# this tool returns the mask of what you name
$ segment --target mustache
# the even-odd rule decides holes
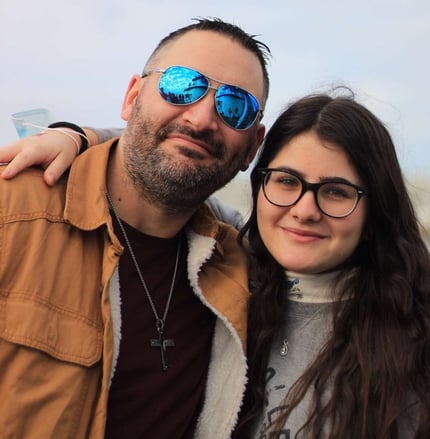
[[[192,128],[175,124],[168,124],[159,129],[156,135],[156,143],[160,143],[166,139],[171,133],[177,133],[185,135],[197,141],[205,143],[209,146],[211,151],[216,158],[221,159],[225,156],[226,152],[226,146],[224,142],[218,141],[214,138],[212,131],[208,130],[198,131],[193,130]]]

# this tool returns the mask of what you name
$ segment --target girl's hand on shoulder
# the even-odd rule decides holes
[[[62,133],[54,130],[50,130],[42,133],[21,139],[0,148],[0,163],[9,163],[2,174],[2,178],[7,179],[11,179],[25,169],[37,165],[45,170],[43,176],[47,185],[53,186],[63,174],[70,166],[77,154],[77,147],[75,141]],[[80,143],[80,137],[70,129],[69,133],[73,136],[76,136],[76,140]]]

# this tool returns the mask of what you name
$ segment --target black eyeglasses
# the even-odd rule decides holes
[[[261,111],[257,99],[249,92],[239,87],[233,85],[223,84],[216,88],[211,86],[210,80],[218,82],[216,79],[208,77],[193,69],[181,66],[172,66],[165,69],[154,69],[143,73],[141,77],[145,77],[152,73],[161,73],[158,90],[162,98],[167,102],[174,105],[190,105],[202,99],[207,93],[209,89],[216,90],[215,97],[215,106],[218,114],[223,121],[230,127],[236,130],[245,130],[251,127],[257,119],[258,115],[263,112]]]
[[[297,203],[303,196],[309,190],[313,192],[317,206],[322,213],[330,217],[337,218],[345,218],[353,212],[362,196],[367,195],[366,191],[358,186],[346,181],[338,181],[334,180],[317,183],[309,183],[299,176],[284,170],[268,168],[261,168],[257,170],[263,177],[262,187],[265,198],[272,204],[281,207],[290,207]]]

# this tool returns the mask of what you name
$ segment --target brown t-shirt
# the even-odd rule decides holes
[[[124,223],[125,228],[142,273],[160,318],[162,319],[172,280],[178,246],[181,239],[181,255],[171,302],[165,325],[165,338],[174,339],[175,347],[167,347],[168,371],[162,371],[160,348],[150,346],[150,340],[158,338],[154,315],[127,248],[120,259],[119,272],[121,291],[122,333],[119,358],[109,395],[106,439],[133,439],[192,438],[196,423],[201,409],[208,369],[215,317],[194,294],[188,281],[186,261],[188,252],[185,238],[182,234],[172,239],[162,239],[145,235]],[[114,220],[115,231],[121,242],[125,244],[122,232]]]

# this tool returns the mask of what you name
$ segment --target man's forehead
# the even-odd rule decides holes
[[[236,59],[238,55],[249,59],[258,63],[257,56],[239,42],[230,37],[215,31],[203,30],[191,30],[169,42],[165,47],[160,50],[157,59],[165,62],[177,60],[187,64],[192,63],[209,63],[216,57],[218,62],[224,60],[224,63]],[[223,51],[225,48],[229,48],[228,52]]]
[[[147,67],[164,69],[173,65],[181,65],[195,69],[204,74],[226,83],[237,85],[252,92],[260,100],[263,95],[263,75],[261,65],[256,55],[239,42],[228,36],[217,32],[206,30],[191,30],[171,41],[156,54]]]
[[[218,32],[211,30],[193,29],[179,35],[175,37],[171,40],[166,43],[166,48],[171,48],[177,46],[177,47],[191,45],[195,43],[201,42],[203,40],[209,40],[212,44],[217,44],[220,40],[227,39],[233,42],[234,39],[220,32]]]

